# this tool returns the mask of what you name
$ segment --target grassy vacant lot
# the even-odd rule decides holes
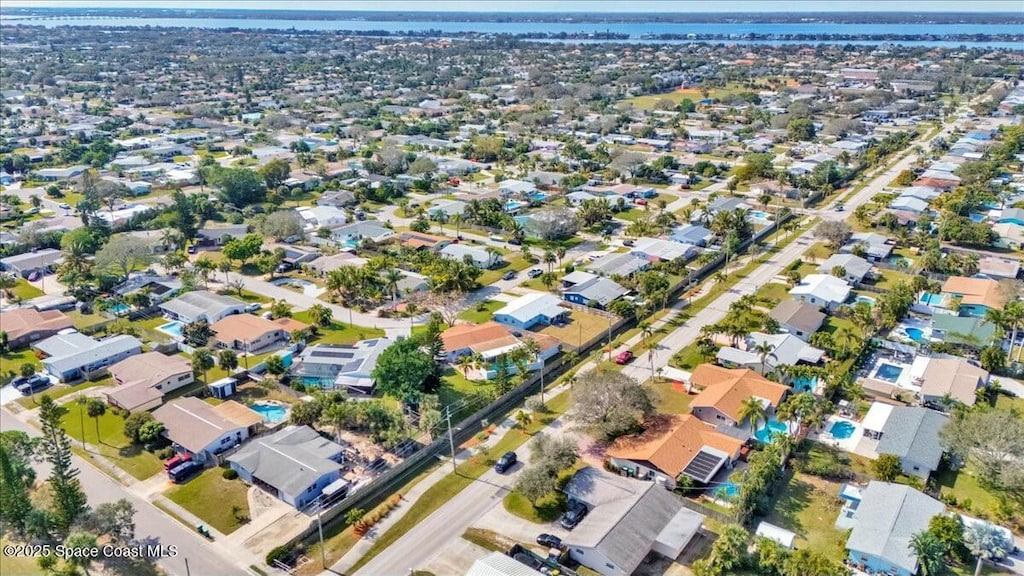
[[[843,549],[847,535],[846,531],[837,528],[833,525],[842,506],[837,496],[840,484],[797,473],[792,476],[789,482],[781,492],[775,501],[772,512],[766,519],[770,523],[783,527],[798,535],[797,547],[810,549],[826,554],[835,559],[843,558]]]
[[[351,569],[353,573],[403,536],[413,527],[443,505],[482,475],[493,466],[496,456],[515,449],[528,441],[533,435],[548,425],[568,408],[569,394],[563,393],[547,402],[547,412],[527,426],[526,431],[518,428],[509,431],[497,444],[489,449],[486,454],[477,454],[458,467],[458,473],[448,475],[425,492],[408,510],[402,521],[379,536],[370,549]]]
[[[594,313],[574,308],[570,312],[568,322],[561,327],[550,325],[535,331],[554,337],[566,345],[575,346],[588,342],[592,338],[601,334],[607,334],[610,323],[616,320]]]
[[[171,500],[206,522],[215,529],[228,535],[242,525],[236,517],[236,513],[249,517],[247,494],[248,487],[240,480],[225,480],[222,476],[222,468],[211,468],[182,485],[176,486],[167,491],[166,496]]]
[[[479,302],[472,307],[461,313],[458,317],[459,319],[478,324],[486,322],[492,319],[494,312],[505,306],[505,302],[493,300],[485,300]]]
[[[344,320],[336,317],[328,327],[320,326],[318,335],[312,342],[328,344],[352,344],[360,340],[385,336],[382,329],[364,327],[356,325],[344,324],[338,320]],[[314,324],[307,310],[292,314],[293,319],[308,324]]]
[[[480,285],[485,286],[493,283],[501,279],[502,275],[510,271],[514,271],[519,272],[531,266],[522,256],[517,254],[515,257],[508,258],[500,265],[491,269],[485,270],[477,280]]]
[[[676,104],[680,103],[685,99],[689,99],[695,103],[704,98],[700,89],[692,88],[682,89],[667,93],[638,96],[620,101],[631,105],[635,108],[647,110],[655,108],[656,104],[662,100],[668,100]],[[708,97],[714,99],[719,99],[737,93],[749,90],[737,85],[729,85],[724,88],[713,88],[709,90]]]
[[[789,294],[790,286],[776,282],[772,282],[764,285],[757,291],[756,295],[760,301],[769,302],[773,305],[785,300],[790,299]]]
[[[145,451],[141,446],[135,445],[123,434],[124,419],[110,411],[98,418],[99,437],[97,437],[97,420],[89,417],[84,406],[72,402],[64,406],[68,409],[62,419],[62,427],[71,438],[80,442],[84,437],[85,442],[98,449],[101,455],[137,479],[146,479],[162,470],[162,463],[153,453]]]

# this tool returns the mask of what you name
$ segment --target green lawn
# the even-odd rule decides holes
[[[995,406],[996,408],[1006,410],[1013,410],[1015,409],[1024,412],[1024,398],[1010,396],[1005,394],[1001,394],[996,397]]]
[[[700,353],[695,343],[691,343],[676,353],[671,360],[672,365],[685,370],[692,370],[698,365],[707,361]]]
[[[500,280],[503,275],[510,271],[514,271],[519,272],[529,267],[530,263],[525,260],[522,256],[517,254],[516,256],[507,259],[500,265],[491,269],[485,270],[477,280],[478,283],[483,286],[489,285]]]
[[[243,300],[248,303],[253,303],[257,302],[262,304],[266,304],[272,302],[272,299],[262,295],[243,289],[239,295],[238,290],[230,289],[228,290],[222,290],[218,292],[219,294],[226,295]]]
[[[223,468],[211,468],[186,483],[172,488],[165,493],[168,498],[209,524],[213,528],[225,534],[229,534],[242,525],[235,513],[249,517],[249,508],[247,498],[248,487],[240,480],[227,480],[222,477]]]
[[[109,320],[98,313],[88,314],[84,314],[75,309],[67,313],[67,316],[71,318],[75,328],[81,331],[88,330],[93,327]]]
[[[486,454],[477,454],[459,466],[457,474],[450,474],[426,491],[411,507],[400,522],[378,536],[369,551],[351,568],[350,572],[355,572],[403,536],[413,527],[443,505],[482,475],[493,466],[496,456],[515,449],[521,446],[549,424],[568,408],[569,394],[563,393],[547,402],[547,412],[527,426],[525,431],[518,428],[511,430],[494,446],[488,450]]]
[[[559,492],[553,492],[539,499],[536,506],[518,492],[512,491],[507,494],[503,500],[503,505],[508,512],[516,516],[537,524],[543,524],[552,522],[560,517],[566,508],[566,498],[564,494]]]
[[[840,485],[800,474],[795,474],[776,499],[771,514],[765,519],[771,523],[794,532],[797,536],[797,548],[805,548],[817,551],[837,560],[843,557],[847,531],[836,528],[834,523],[842,506],[837,496]]]
[[[459,319],[478,324],[486,322],[492,319],[494,312],[505,306],[505,302],[493,300],[478,301],[478,303],[458,316]]]
[[[15,286],[11,290],[11,292],[15,298],[22,300],[26,300],[44,295],[44,292],[40,289],[34,286],[24,279],[19,277]]]
[[[139,480],[148,478],[162,470],[162,462],[153,453],[145,451],[141,446],[133,445],[123,432],[124,418],[108,410],[105,414],[97,419],[88,417],[84,406],[72,402],[65,405],[67,411],[62,418],[62,427],[72,439],[82,442],[83,434],[85,442],[97,448],[101,455]],[[97,420],[99,434],[97,439]]]
[[[693,398],[683,390],[676,389],[672,381],[653,382],[649,381],[646,386],[655,393],[656,401],[655,405],[658,413],[667,414],[685,414],[689,412],[689,406]]]
[[[879,269],[879,279],[875,285],[878,288],[888,290],[893,288],[898,282],[909,282],[912,277],[912,275],[908,273],[886,269]]]
[[[344,319],[335,318],[331,325],[327,327],[319,327],[319,334],[313,341],[314,343],[333,344],[353,344],[357,341],[384,336],[385,332],[380,329],[347,324],[339,321]],[[308,311],[295,312],[292,317],[296,320],[308,324],[313,324]]]
[[[445,371],[440,389],[438,393],[442,405],[456,404],[473,394],[490,391],[492,387],[489,382],[477,382],[467,379],[462,373],[454,369],[450,368]],[[453,415],[453,421],[467,416],[481,407],[477,405],[463,407]]]
[[[31,348],[25,348],[17,351],[10,351],[0,354],[0,382],[5,384],[19,373],[22,365],[27,363],[33,365],[36,370],[40,370],[42,365]]]
[[[112,377],[108,376],[94,381],[89,381],[79,384],[71,386],[63,384],[58,384],[42,393],[31,396],[23,397],[16,400],[20,405],[28,409],[33,408],[38,405],[38,401],[43,395],[47,395],[55,400],[71,394],[78,393],[90,388],[101,386],[109,386],[114,383]]]
[[[854,334],[859,334],[859,330],[855,326],[851,320],[834,316],[828,316],[820,329],[834,335],[840,328],[844,328]]]
[[[958,506],[963,507],[965,500],[969,502],[970,508],[969,512],[975,515],[979,512],[984,512],[991,515],[998,504],[998,496],[992,489],[983,487],[974,473],[973,467],[970,463],[960,471],[953,471],[944,466],[937,471],[934,476],[940,488],[940,495],[945,496],[953,495],[957,498]]]
[[[700,90],[695,88],[690,88],[667,93],[638,96],[622,100],[621,102],[630,104],[635,108],[647,110],[655,108],[658,102],[662,100],[668,100],[677,105],[685,99],[689,99],[695,103],[705,98]],[[739,85],[734,84],[721,88],[711,88],[708,92],[708,97],[714,99],[720,99],[726,96],[750,90]]]
[[[772,282],[761,286],[756,293],[757,298],[763,302],[768,303],[773,306],[781,301],[790,299],[789,292],[790,286],[776,282]]]

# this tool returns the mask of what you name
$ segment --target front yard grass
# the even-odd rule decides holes
[[[505,306],[505,302],[494,300],[485,300],[477,303],[473,306],[461,313],[458,317],[459,319],[478,324],[486,322],[493,318],[494,312]]]
[[[222,468],[216,467],[207,470],[184,484],[176,486],[165,493],[168,498],[209,524],[210,526],[224,534],[229,534],[242,525],[237,516],[249,517],[249,508],[247,498],[248,487],[240,480],[227,480],[222,477]]]
[[[32,365],[37,371],[42,369],[41,363],[31,348],[26,348],[16,351],[8,351],[0,354],[0,383],[6,384],[10,380],[19,374],[22,365],[27,363]]]
[[[689,406],[694,396],[686,393],[685,389],[677,389],[675,385],[672,381],[668,380],[657,382],[653,382],[649,380],[646,384],[646,387],[654,392],[655,396],[655,408],[658,413],[667,414],[685,414],[689,412]]]
[[[790,286],[776,282],[764,284],[756,293],[757,298],[764,302],[769,303],[773,306],[784,300],[790,299],[789,294]]]
[[[972,464],[968,463],[965,467],[957,471],[952,470],[943,465],[934,475],[940,491],[940,496],[956,496],[958,506],[964,508],[965,512],[971,515],[976,515],[981,512],[992,515],[999,503],[999,497],[996,491],[982,486],[974,471]]]
[[[47,395],[56,400],[68,395],[81,392],[90,388],[105,386],[111,386],[115,383],[110,375],[94,381],[87,381],[83,383],[75,385],[58,384],[40,393],[20,398],[15,401],[20,405],[28,409],[38,406],[38,401],[43,395]]]
[[[71,438],[79,442],[84,441],[99,450],[99,454],[139,480],[148,478],[162,470],[162,462],[156,455],[131,442],[124,434],[124,418],[109,410],[98,419],[90,418],[86,412],[86,407],[73,401],[63,406],[67,409],[61,420],[61,426]],[[99,431],[97,438],[97,419]]]
[[[691,343],[676,353],[671,360],[672,365],[684,370],[692,370],[698,365],[707,361],[698,349],[696,343]]]
[[[485,270],[478,279],[477,282],[482,286],[486,286],[499,281],[504,274],[510,271],[520,272],[530,266],[530,263],[525,260],[521,255],[517,255],[509,259],[504,260],[500,265],[493,268]]]
[[[358,341],[371,338],[383,337],[386,333],[380,329],[347,324],[341,322],[336,317],[329,326],[319,326],[317,338],[312,339],[311,343],[334,344],[352,344]],[[292,318],[300,322],[314,324],[307,310],[293,313]]]
[[[509,513],[533,523],[540,524],[550,523],[559,518],[566,508],[566,498],[564,494],[559,492],[553,492],[539,499],[536,506],[518,492],[512,491],[507,494],[503,500],[504,507]]]
[[[13,296],[23,301],[41,296],[45,294],[44,291],[34,286],[24,279],[19,277],[15,286],[11,290]]]

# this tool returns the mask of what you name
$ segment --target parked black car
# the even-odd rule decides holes
[[[507,452],[499,458],[494,466],[494,470],[499,473],[504,473],[510,469],[517,461],[517,456],[515,452]]]
[[[562,550],[564,546],[560,538],[553,535],[544,533],[539,535],[536,540],[538,544],[547,548],[556,548],[554,549]]]
[[[26,381],[16,386],[16,389],[25,396],[28,396],[38,391],[45,389],[51,385],[49,378],[41,374],[35,374],[27,379]]]
[[[204,468],[203,464],[194,460],[190,460],[175,467],[169,470],[168,473],[169,478],[175,483],[181,483],[188,479],[199,472]]]
[[[582,502],[574,500],[571,500],[568,509],[562,517],[560,521],[560,525],[567,530],[571,530],[577,526],[587,514],[589,511],[586,505]]]

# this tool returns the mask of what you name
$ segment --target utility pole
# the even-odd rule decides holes
[[[322,563],[322,567],[326,570],[326,555],[323,536],[321,514],[322,509],[321,500],[323,496],[322,495],[317,500],[317,511],[318,531],[320,546]]]
[[[457,465],[455,455],[453,436],[450,419],[451,417],[451,413],[450,406],[445,406],[445,416],[449,441],[453,471],[457,472]]]

